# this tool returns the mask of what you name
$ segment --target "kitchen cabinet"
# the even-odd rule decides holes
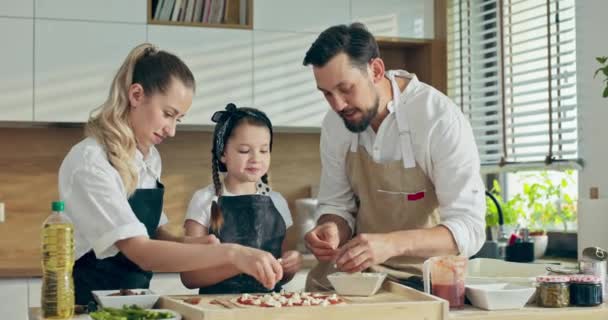
[[[35,12],[36,18],[65,19],[108,22],[121,22],[146,24],[146,0],[107,0],[103,1],[93,0],[35,0]]]
[[[37,20],[35,28],[35,92],[34,99],[35,109],[34,120],[48,122],[86,122],[91,111],[105,101],[115,73],[131,49],[146,40],[146,25],[52,20]]]
[[[434,39],[434,1],[424,0],[389,0],[379,1],[357,0],[351,0],[352,10],[352,21],[365,23],[369,30],[376,36],[427,39]]]
[[[0,18],[0,43],[2,43],[2,59],[0,59],[0,95],[0,121],[32,121],[33,117],[33,66],[32,62],[33,58],[34,23],[32,19],[12,18]]]
[[[350,19],[350,0],[334,0],[330,1],[320,0],[310,0],[306,1],[296,0],[256,0],[254,3],[254,30],[268,31],[299,32],[318,33],[330,26],[338,24],[348,24]]]
[[[315,80],[310,66],[303,66],[302,62],[306,52],[318,35],[315,34],[256,31],[254,33],[254,71],[253,75],[254,93],[254,106],[266,112],[275,126],[294,127],[319,127],[326,112],[330,109],[322,94],[317,90]]]
[[[253,91],[252,34],[252,30],[169,26],[150,25],[148,29],[148,40],[163,49],[174,53],[184,60],[193,73],[196,80],[197,86],[193,103],[183,122],[184,124],[211,125],[211,115],[216,111],[224,108],[228,102],[232,102],[239,106],[252,106],[253,98]]]
[[[28,284],[28,305],[30,308],[33,307],[40,307],[41,305],[41,296],[42,282],[42,278],[29,278],[28,280],[27,278]]]
[[[34,0],[2,0],[0,3],[0,16],[5,17],[21,17],[32,18],[34,15]]]
[[[0,309],[2,313],[2,319],[17,319],[15,320],[27,319],[28,315],[28,284],[27,279],[0,279]]]

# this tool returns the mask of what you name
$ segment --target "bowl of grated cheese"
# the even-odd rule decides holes
[[[380,272],[357,272],[353,273],[337,272],[326,276],[338,294],[342,295],[361,296],[370,296],[375,294],[382,285],[387,275],[386,273]]]

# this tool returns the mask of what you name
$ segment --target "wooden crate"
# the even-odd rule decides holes
[[[201,301],[196,305],[185,303],[184,299],[195,297],[190,295],[170,296],[161,297],[158,304],[159,308],[175,310],[181,314],[184,320],[214,320],[237,319],[257,320],[280,319],[301,320],[316,319],[369,319],[448,320],[448,302],[391,281],[386,281],[381,289],[376,295],[369,297],[358,297],[350,296],[344,297],[347,303],[333,306],[288,307],[278,308],[253,308],[242,307],[230,302],[236,295],[201,295]],[[210,304],[214,300],[223,301],[222,305]]]

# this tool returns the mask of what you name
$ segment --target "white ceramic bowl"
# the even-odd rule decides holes
[[[466,285],[466,295],[473,306],[487,310],[495,310],[518,309],[523,308],[535,292],[536,289],[530,287],[513,285],[505,283],[496,283],[493,284]]]
[[[129,289],[132,291],[139,294],[135,295],[118,295],[112,296],[110,295],[119,292],[119,290],[107,290],[91,291],[96,301],[103,307],[121,308],[125,305],[135,305],[147,309],[152,308],[159,298],[161,296],[148,289]]]
[[[386,277],[387,273],[375,272],[361,272],[353,273],[337,272],[326,276],[338,294],[342,295],[363,296],[370,296],[375,294],[381,286]]]

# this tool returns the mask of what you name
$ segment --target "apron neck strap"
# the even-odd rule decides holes
[[[415,78],[415,75],[413,75],[404,70],[389,70],[385,72],[385,76],[389,81],[391,83],[391,87],[393,100],[389,102],[390,106],[388,107],[390,112],[394,112],[399,104],[401,93],[398,84],[395,79],[396,75],[402,77],[409,79]],[[359,133],[353,133],[351,138],[350,151],[353,152],[357,152],[359,139]]]
[[[415,75],[411,74],[404,70],[390,70],[385,73],[390,82],[393,95],[393,107],[397,124],[404,168],[412,168],[416,167],[414,152],[411,139],[411,135],[406,112],[407,106],[403,107],[405,103],[400,99],[404,97],[406,98],[414,90],[417,83],[417,79]],[[409,79],[409,82],[403,93],[401,92],[398,84],[395,78],[397,76]]]
[[[388,70],[385,74],[391,84],[391,88],[393,97],[392,104],[393,111],[395,115],[399,132],[399,137],[404,168],[412,168],[416,167],[414,152],[412,145],[410,131],[407,121],[407,117],[404,113],[405,109],[400,107],[402,94],[407,97],[407,95],[413,91],[418,82],[417,77],[404,70]],[[351,137],[350,152],[357,152],[359,141],[359,133],[353,133]],[[406,88],[403,93],[401,92],[398,84],[395,78],[397,76],[402,77],[410,80]]]
[[[401,92],[400,91],[398,83],[397,83],[395,78],[397,74],[396,70],[389,70],[386,74],[386,76],[390,82],[391,83],[392,95],[393,98],[392,101],[393,110],[397,109],[396,108],[399,104]]]

